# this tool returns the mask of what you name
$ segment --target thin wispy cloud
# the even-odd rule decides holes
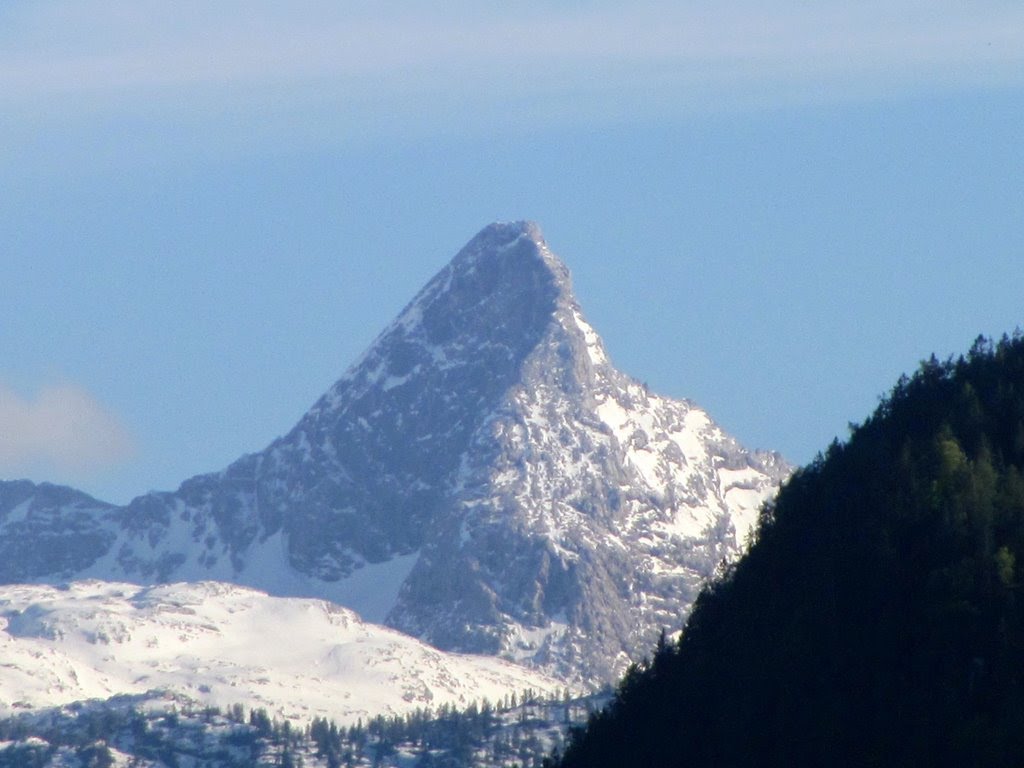
[[[742,87],[791,89],[795,84],[838,80],[884,87],[893,79],[933,84],[1019,81],[1024,60],[1024,8],[1018,3],[960,3],[936,2],[794,3],[701,3],[563,9],[531,3],[487,11],[457,4],[434,8],[420,4],[341,5],[316,2],[289,4],[287,13],[272,3],[12,3],[2,12],[5,42],[0,55],[0,99],[34,99],[64,95],[104,95],[205,87],[257,94],[264,87],[315,85],[327,98],[371,91],[382,101],[407,99],[410,91],[471,100],[484,89],[511,89],[524,93],[556,90],[601,98],[624,88],[660,88],[660,98],[685,102],[689,94]]]
[[[10,476],[50,469],[60,473],[70,473],[81,476],[112,467],[130,458],[133,452],[133,441],[118,418],[86,391],[74,385],[65,384],[43,388],[33,397],[26,398],[8,388],[0,386],[0,474]]]

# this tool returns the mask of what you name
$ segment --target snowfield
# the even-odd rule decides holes
[[[265,707],[271,716],[307,720],[320,715],[344,724],[448,702],[464,706],[484,698],[495,701],[509,693],[529,689],[547,694],[561,689],[555,680],[495,658],[441,652],[398,632],[363,622],[356,613],[323,600],[272,597],[251,589],[218,582],[179,583],[148,587],[112,582],[82,581],[60,586],[7,585],[0,595],[0,714],[61,705],[76,701],[151,692],[155,701],[168,692],[201,703],[225,708],[237,703],[249,708]]]

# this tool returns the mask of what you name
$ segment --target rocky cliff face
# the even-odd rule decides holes
[[[261,452],[245,456],[222,472],[189,479],[174,493],[149,494],[120,509],[74,494],[28,507],[14,505],[0,486],[0,531],[57,541],[89,541],[70,556],[50,557],[37,546],[24,559],[0,563],[0,577],[6,581],[87,576],[141,582],[212,579],[254,586],[275,594],[326,597],[446,649],[498,654],[578,682],[608,681],[648,648],[660,627],[678,628],[701,582],[742,545],[760,506],[789,470],[778,454],[747,452],[691,403],[658,397],[614,368],[572,294],[568,272],[530,222],[487,226],[442,270],[290,432]]]

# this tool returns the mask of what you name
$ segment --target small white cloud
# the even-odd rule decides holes
[[[27,399],[6,387],[0,386],[0,473],[10,475],[42,468],[51,468],[60,473],[84,474],[108,468],[129,458],[133,451],[133,442],[118,418],[87,392],[73,385],[61,385],[42,388],[33,399]]]

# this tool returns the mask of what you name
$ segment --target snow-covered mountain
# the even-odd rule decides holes
[[[396,631],[363,623],[354,612],[321,600],[275,597],[233,585],[209,582],[146,586],[87,580],[62,586],[18,585],[5,588],[0,595],[0,715],[122,695],[151,696],[156,704],[168,693],[206,706],[265,708],[271,716],[308,721],[317,716],[345,724],[447,703],[462,707],[486,698],[495,702],[512,692],[531,690],[543,696],[561,690],[556,680],[498,659],[441,652]]]
[[[502,655],[576,683],[607,681],[649,648],[659,627],[678,628],[701,582],[741,547],[761,505],[789,470],[778,454],[746,451],[693,403],[659,397],[615,369],[572,294],[568,270],[551,252],[535,224],[491,224],[462,249],[287,435],[217,473],[191,478],[175,492],[149,494],[114,508],[69,490],[23,483],[0,485],[0,582],[94,578],[142,583],[211,580],[247,585],[276,595],[327,598],[446,650]]]

